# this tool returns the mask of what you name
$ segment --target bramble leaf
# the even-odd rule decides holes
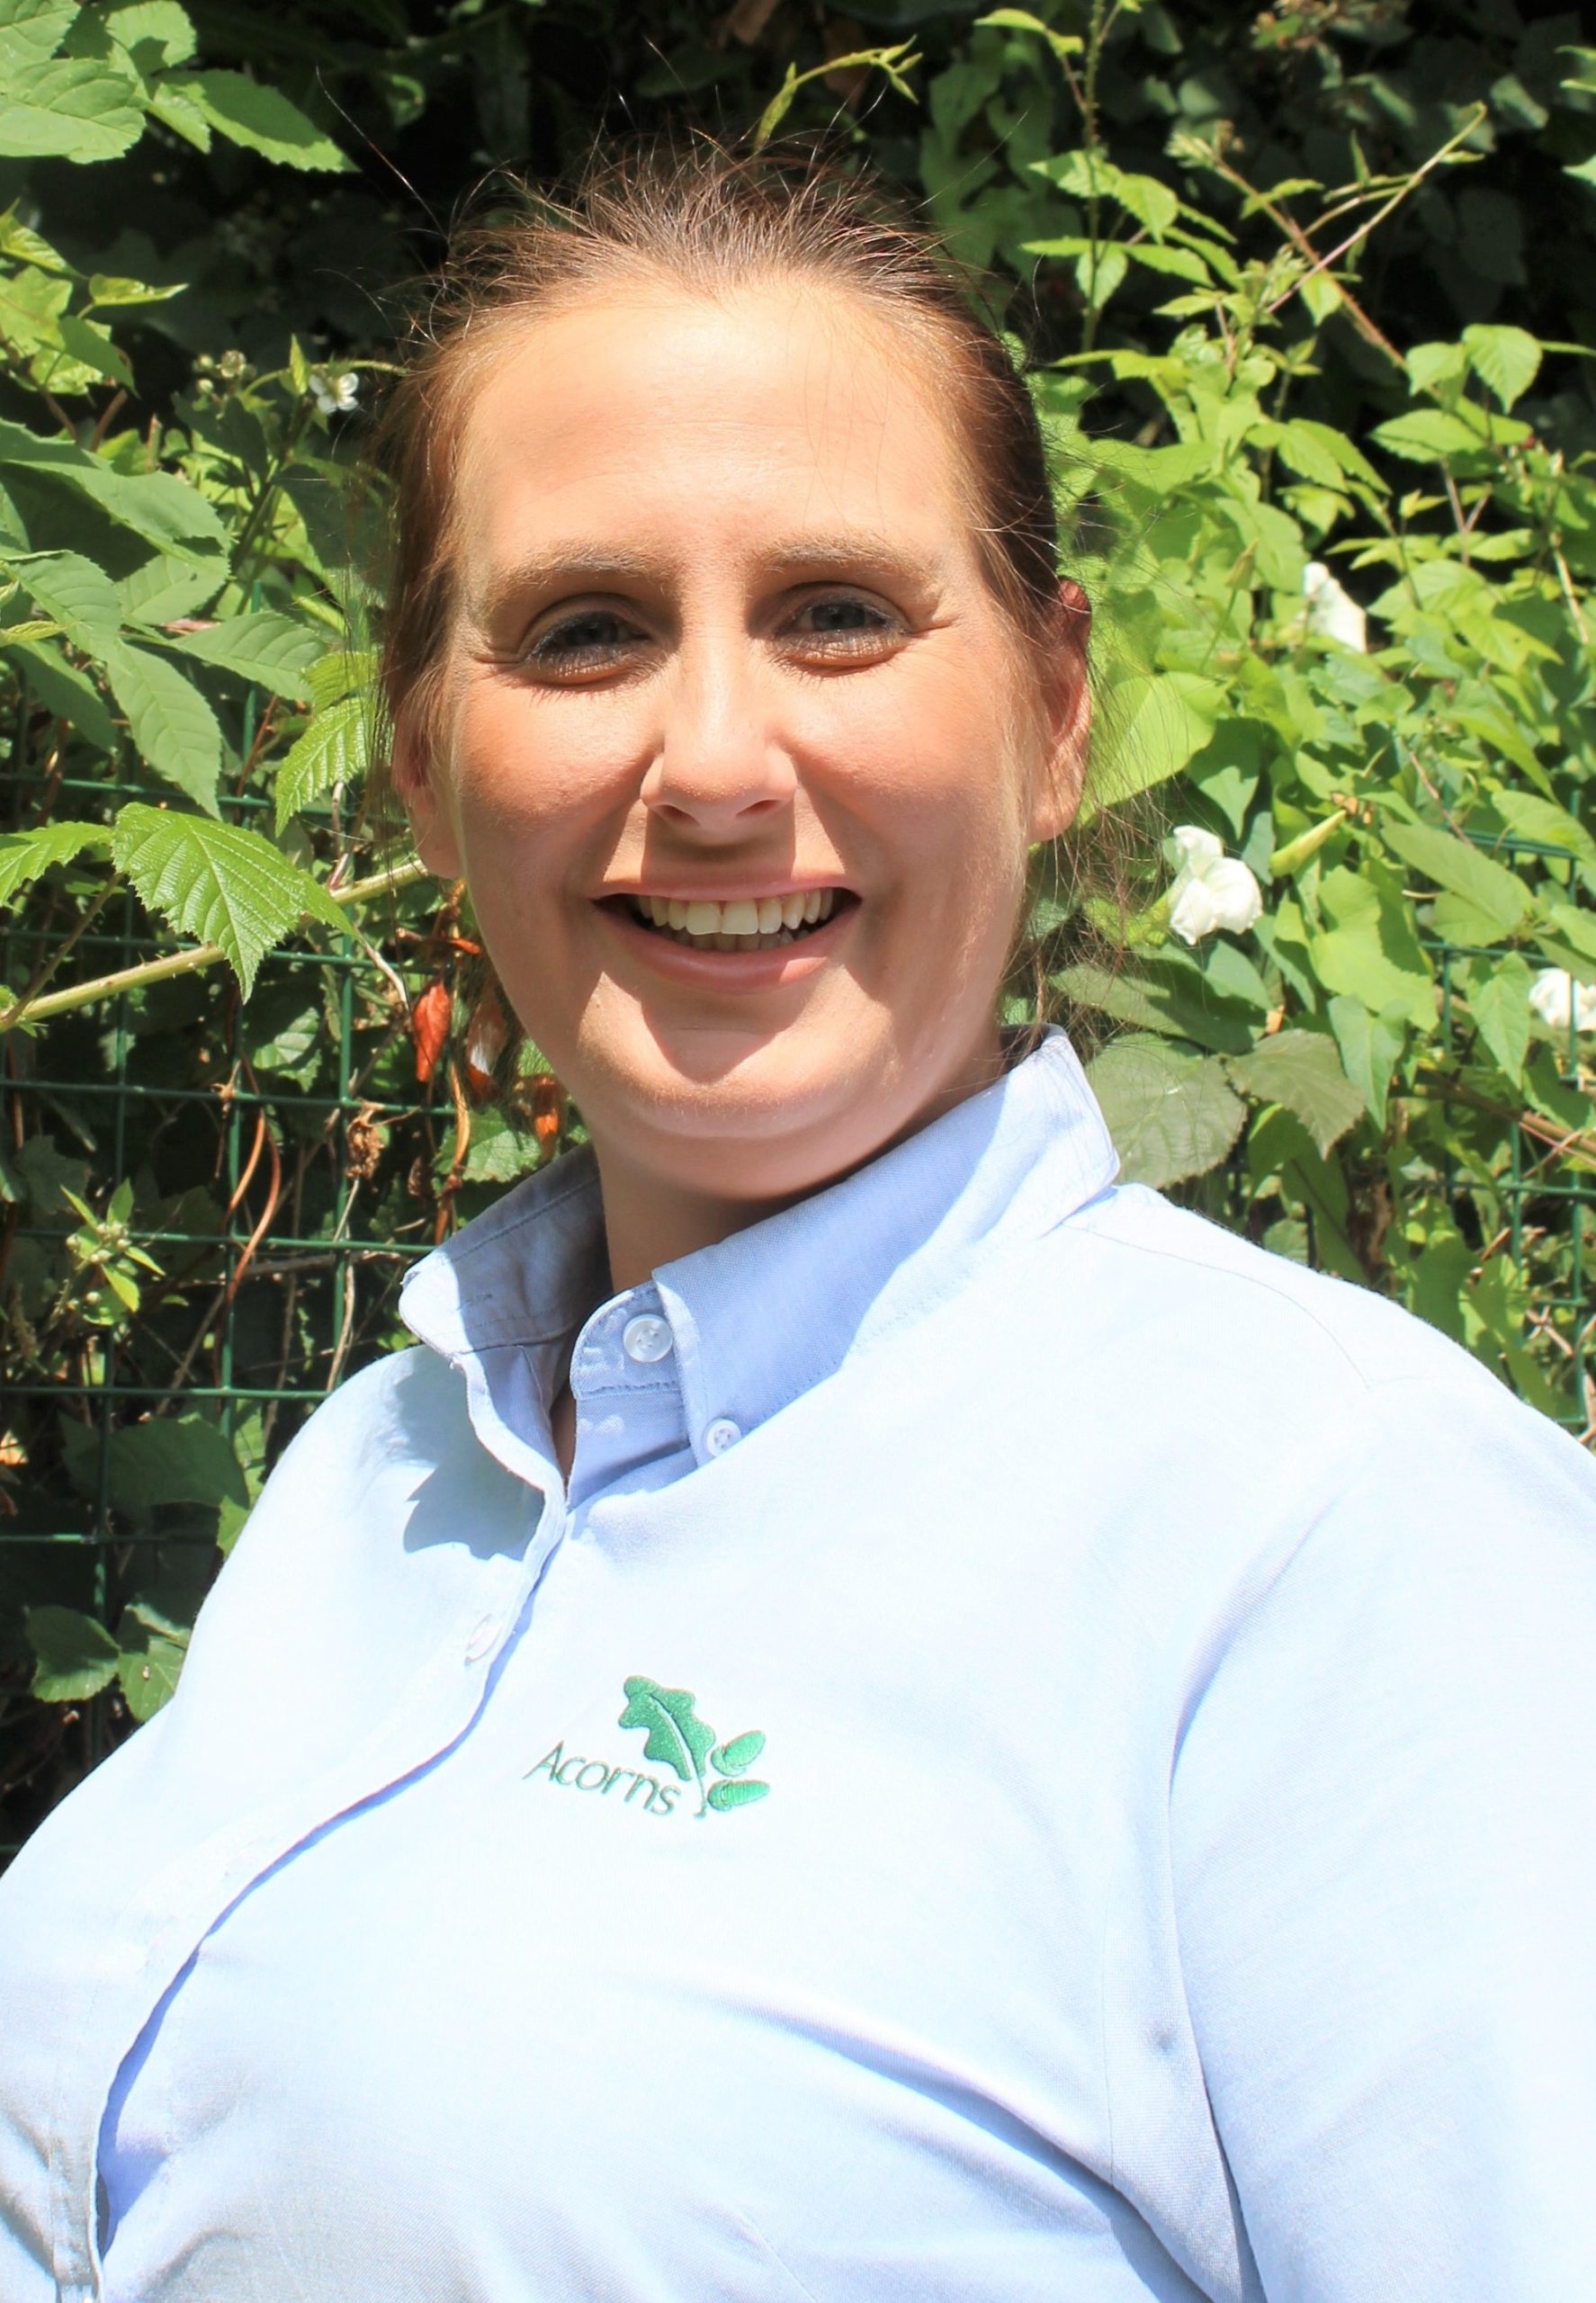
[[[342,929],[347,917],[333,897],[259,833],[205,818],[129,802],[118,819],[113,839],[114,860],[132,881],[142,901],[180,930],[217,945],[232,965],[247,998],[262,958],[308,914]]]

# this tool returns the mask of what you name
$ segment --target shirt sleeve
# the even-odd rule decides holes
[[[1373,1399],[1374,1432],[1351,1479],[1228,1644],[1191,1712],[1171,1784],[1173,1883],[1181,1966],[1212,2104],[1268,2303],[1591,2303],[1596,2273],[1596,1466],[1567,1436],[1492,1387],[1403,1383]]]

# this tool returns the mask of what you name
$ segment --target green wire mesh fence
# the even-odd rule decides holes
[[[10,1361],[0,1483],[0,1861],[112,1741],[159,1704],[179,1664],[187,1621],[270,1465],[298,1426],[342,1378],[409,1338],[395,1309],[408,1264],[545,1156],[556,1116],[534,1052],[506,1045],[507,1092],[480,1074],[467,1105],[457,1031],[423,1088],[411,1010],[443,999],[438,1040],[471,1006],[474,948],[430,882],[385,905],[379,946],[364,918],[331,949],[278,952],[265,961],[247,1006],[223,966],[168,977],[58,1017],[39,1039],[15,1029],[0,1043],[0,1172],[4,1176],[4,1290]],[[0,936],[0,981],[24,987],[68,944],[81,976],[97,978],[180,949],[121,888],[81,935],[47,906],[13,913]],[[83,1692],[64,1709],[29,1699],[34,1654],[22,1630],[30,1614],[64,1641],[57,1693]],[[144,791],[65,779],[49,796],[58,812],[88,817]],[[38,820],[40,779],[12,776],[0,823]],[[247,793],[221,803],[229,820],[258,821],[265,802]]]

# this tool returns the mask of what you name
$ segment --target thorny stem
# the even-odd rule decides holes
[[[10,1029],[24,1019],[36,1022],[215,963],[228,956],[216,944],[202,944],[153,961],[145,962],[37,999],[25,996],[0,1016],[0,1033]],[[339,903],[353,906],[428,877],[427,866],[417,859],[330,892]],[[108,893],[115,883],[114,878],[102,893]]]

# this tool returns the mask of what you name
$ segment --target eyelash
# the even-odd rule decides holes
[[[562,637],[600,625],[629,631],[633,640],[646,637],[616,610],[593,609],[569,617],[540,635],[525,651],[525,660],[538,668],[572,674],[611,667],[624,658],[630,641],[614,639],[561,642]],[[807,634],[808,639],[825,642],[824,652],[832,658],[873,652],[885,635],[903,628],[899,621],[873,603],[851,595],[838,595],[805,602],[795,614],[799,615],[830,608],[859,610],[874,621],[867,624]]]

